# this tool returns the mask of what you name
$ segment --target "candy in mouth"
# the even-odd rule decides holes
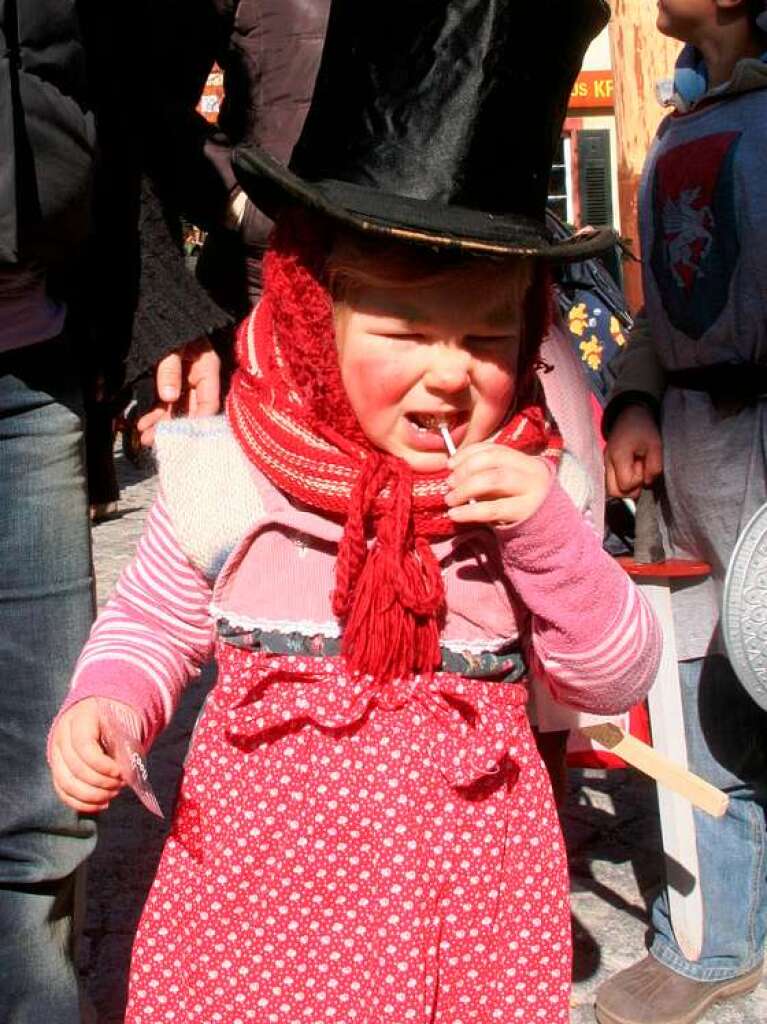
[[[445,429],[449,430],[456,424],[457,420],[458,414],[430,414],[408,413],[407,418],[420,430],[440,433]]]

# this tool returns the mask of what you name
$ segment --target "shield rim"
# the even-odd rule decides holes
[[[744,687],[752,698],[762,709],[767,710],[767,654],[764,658],[764,669],[759,671],[753,661],[743,632],[744,616],[744,593],[750,569],[762,544],[767,545],[767,502],[753,514],[739,537],[729,563],[724,586],[722,609],[722,630],[725,646],[733,669]],[[764,603],[767,608],[767,587],[764,592]],[[764,560],[767,565],[767,549]]]

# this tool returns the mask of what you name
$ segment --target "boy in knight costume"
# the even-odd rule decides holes
[[[605,983],[597,997],[597,1019],[604,1024],[692,1024],[715,1002],[753,990],[761,976],[767,920],[765,797],[767,790],[767,714],[744,692],[724,654],[719,624],[723,581],[739,533],[767,497],[767,294],[764,271],[767,245],[767,12],[763,0],[661,0],[658,17],[659,30],[686,43],[674,79],[674,112],[662,123],[645,167],[640,208],[646,311],[638,321],[606,413],[608,487],[614,495],[634,496],[663,472],[665,488],[662,515],[667,554],[709,562],[711,577],[674,592],[674,614],[690,768],[730,794],[729,811],[720,822],[696,812],[696,831],[704,914],[703,951],[698,962],[685,959],[674,937],[664,895],[653,906],[654,935],[649,957]]]

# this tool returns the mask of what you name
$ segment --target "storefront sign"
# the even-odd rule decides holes
[[[604,71],[582,71],[579,75],[573,88],[569,105],[570,109],[577,108],[612,108],[614,104],[613,95],[614,84],[612,70]]]

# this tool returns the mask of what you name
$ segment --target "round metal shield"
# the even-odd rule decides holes
[[[750,520],[738,540],[726,576],[723,601],[722,624],[725,645],[734,670],[745,688],[759,706],[767,710],[767,503]]]

